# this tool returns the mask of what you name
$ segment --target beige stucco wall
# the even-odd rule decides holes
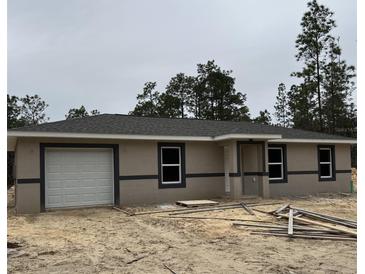
[[[39,148],[39,143],[35,142],[32,140],[23,139],[18,141],[16,148],[15,155],[15,171],[16,179],[35,178],[40,178],[40,164],[39,157],[40,153]]]
[[[16,184],[15,189],[16,212],[20,214],[30,214],[39,213],[40,211],[40,184],[36,183],[33,183],[29,184]]]
[[[39,144],[42,142],[47,143],[102,143],[119,144],[120,176],[143,175],[158,175],[157,160],[158,154],[156,141],[129,141],[70,139],[19,138],[16,147],[15,161],[16,165],[16,179],[33,179],[40,178]],[[120,180],[120,199],[122,204],[152,203],[167,202],[184,199],[198,199],[218,197],[224,195],[224,176],[218,177],[186,178],[186,188],[159,189],[157,179],[139,180]],[[236,151],[236,142],[231,141],[225,144],[209,142],[185,142],[186,174],[207,173],[224,173],[224,144],[230,148],[229,159],[229,172],[237,172]],[[349,191],[350,174],[338,173],[335,182],[324,182],[318,180],[318,175],[288,175],[288,184],[269,184],[270,196],[293,195],[302,195],[323,192],[342,192]],[[317,144],[287,144],[288,171],[305,171],[318,169],[317,154]],[[40,185],[36,183],[16,185],[16,208],[19,213],[29,213],[40,212]],[[241,152],[243,171],[250,172],[262,171],[261,146],[250,145],[250,146],[243,145]],[[256,190],[241,189],[245,183],[252,183],[254,177],[260,186],[260,180],[268,179],[266,176],[246,176],[242,177],[230,177],[231,189],[239,194],[250,194]],[[336,145],[336,170],[347,170],[351,169],[350,150],[350,145]],[[259,195],[264,191],[260,188]]]
[[[179,200],[216,198],[224,195],[224,182],[223,177],[211,177],[207,178],[186,178],[186,188],[174,188],[158,189],[158,181],[153,179],[149,180],[126,180],[120,181],[120,197],[121,205],[146,204],[172,202]]]
[[[157,161],[158,157],[157,142],[153,141],[125,141],[119,143],[119,158],[120,172],[120,176],[141,175],[157,175],[158,173]]]
[[[351,173],[336,173],[336,181],[319,181],[318,174],[288,174],[288,183],[282,183],[270,184],[270,195],[273,197],[287,195],[302,195],[319,193],[324,192],[350,192],[350,187],[349,186],[351,178]],[[292,144],[287,144],[287,159],[288,171],[314,171],[318,170],[318,157],[317,144]],[[335,147],[335,166],[336,170],[351,170],[351,146],[344,144],[337,144]]]
[[[119,144],[119,152],[120,176],[147,175],[158,175],[158,156],[157,141],[127,141],[80,139],[72,139],[20,138],[17,143],[16,150],[16,179],[29,179],[40,178],[40,160],[39,143],[94,143]],[[224,176],[219,177],[193,178],[186,178],[186,188],[170,189],[159,189],[157,180],[124,180],[120,181],[120,199],[122,204],[131,203],[154,203],[170,201],[178,199],[196,199],[212,197],[216,197],[224,195]],[[185,142],[186,174],[207,173],[224,173],[223,147],[214,143],[198,142]],[[40,185],[36,183],[32,184],[17,184],[17,193],[16,208],[19,213],[30,213],[39,212],[40,208]]]

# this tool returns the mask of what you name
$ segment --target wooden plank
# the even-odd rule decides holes
[[[289,204],[285,204],[279,208],[271,213],[273,213],[275,215],[280,213],[288,207],[291,205]]]
[[[231,221],[248,222],[252,222],[265,223],[272,224],[272,222],[271,221],[255,220],[246,219],[234,218],[213,217],[195,216],[159,216],[157,217],[166,218],[176,218],[189,219],[208,220],[218,220]]]
[[[255,215],[255,214],[245,203],[241,202],[240,205],[251,215]]]
[[[133,216],[134,214],[135,213],[129,212],[127,211],[117,207],[113,207],[113,209],[124,213],[129,216]]]
[[[323,240],[333,240],[352,241],[357,241],[357,239],[356,238],[342,237],[330,237],[326,236],[308,235],[293,235],[292,238],[314,239]],[[284,237],[288,237],[288,235],[286,234],[275,233],[265,232],[252,232],[249,234],[256,235],[271,236]]]
[[[216,207],[196,209],[187,210],[180,212],[171,213],[168,215],[177,215],[186,214],[202,212],[213,211],[221,210],[232,209],[241,207],[241,205],[237,206],[238,205],[231,205],[233,206],[220,207]]]
[[[327,224],[313,220],[305,219],[302,217],[293,217],[293,219],[299,222],[309,224],[320,226],[331,229],[335,230],[357,237],[357,233],[351,230],[344,228],[343,228],[329,224]],[[281,216],[285,218],[288,218],[288,216],[283,214],[279,214],[279,216]]]
[[[173,274],[177,274],[174,270],[173,271],[170,267],[163,263],[163,266]]]
[[[346,220],[340,220],[336,218],[338,217],[332,218],[331,216],[320,214],[317,213],[304,210],[303,209],[293,208],[294,209],[298,212],[316,219],[323,220],[333,223],[341,225],[346,226],[353,228],[357,228],[357,224],[352,222],[352,221],[350,222]]]
[[[288,223],[288,234],[289,236],[293,236],[293,209],[291,209],[289,210]]]
[[[281,225],[276,225],[275,223],[263,221],[265,223],[270,223],[268,224],[248,224],[244,223],[234,222],[231,224],[234,226],[241,227],[239,226],[252,227],[264,228],[279,229],[287,232],[287,226]],[[293,230],[296,231],[304,231],[306,232],[311,231],[316,232],[331,233],[335,233],[337,234],[342,232],[340,232],[328,229],[322,229],[314,228],[303,226],[293,225]],[[251,220],[246,220],[249,221]]]
[[[188,207],[189,208],[193,207],[206,206],[218,205],[219,203],[215,201],[209,200],[184,200],[180,201],[176,201],[176,204],[182,206]]]
[[[357,222],[356,221],[342,218],[336,216],[328,215],[320,213],[314,212],[308,210],[300,209],[302,208],[290,207],[298,211],[303,211],[307,212],[312,213],[323,216],[324,217],[329,217],[329,218],[341,221],[352,223],[356,224]]]
[[[201,206],[203,207],[197,209],[193,208],[180,208],[164,210],[143,211],[141,212],[131,213],[132,215],[137,216],[142,215],[157,214],[161,213],[180,212],[193,213],[197,210],[206,209],[208,209],[209,212],[212,207],[210,206],[204,206],[206,207]],[[233,203],[229,204],[223,204],[215,206],[213,207],[216,208],[231,209],[237,208],[241,208],[242,206],[238,203]],[[272,203],[245,203],[251,207],[255,207],[262,206],[271,205],[282,204],[278,202],[274,202]],[[218,210],[220,209],[215,209]]]

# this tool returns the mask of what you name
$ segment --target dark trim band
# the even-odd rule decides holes
[[[119,176],[119,180],[136,180],[153,179],[158,179],[158,175],[126,175],[124,176]]]
[[[209,177],[222,177],[226,175],[223,173],[189,173],[191,174],[186,174],[186,178],[192,178]]]
[[[41,180],[40,178],[27,178],[25,179],[17,179],[16,182],[18,184],[40,184]]]
[[[336,170],[336,173],[350,173],[351,175],[352,171],[351,169],[349,170]]]
[[[229,177],[240,177],[241,176],[241,172],[238,172],[234,173],[229,173]]]
[[[269,172],[243,172],[243,175],[246,176],[269,176]]]
[[[119,144],[90,144],[80,143],[82,144],[74,143],[40,143],[40,187],[41,193],[40,197],[41,211],[43,212],[46,210],[45,205],[45,149],[48,148],[111,148],[113,151],[113,155],[114,185],[114,204],[119,207],[120,201],[119,175]]]
[[[316,174],[314,175],[318,174],[318,171],[317,170],[314,170],[310,171],[288,171],[287,174],[290,175],[301,175]]]

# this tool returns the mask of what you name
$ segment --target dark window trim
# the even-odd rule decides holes
[[[165,142],[163,143],[158,143],[158,185],[160,189],[169,188],[185,188],[186,186],[186,180],[185,159],[185,143],[171,143]],[[174,184],[162,183],[161,160],[161,148],[166,146],[171,147],[178,147],[180,148],[181,158],[181,183],[177,184],[176,183]]]
[[[48,148],[111,148],[113,151],[113,158],[114,164],[113,162],[114,178],[114,205],[119,207],[120,201],[119,175],[119,144],[93,144],[79,143],[81,144],[75,143],[40,143],[40,191],[41,189],[40,197],[41,211],[43,212],[46,210],[45,205],[45,149]]]
[[[336,170],[335,151],[335,145],[318,145],[317,148],[317,152],[318,170],[318,177],[319,181],[336,181]],[[320,149],[323,148],[329,148],[331,152],[331,157],[332,177],[328,178],[321,178],[320,165]]]
[[[275,148],[279,147],[282,148],[283,156],[283,179],[277,180],[270,179],[270,176],[269,179],[269,183],[271,184],[280,183],[288,183],[287,158],[287,148],[286,144],[269,144],[268,147],[268,154],[270,149],[271,148]]]

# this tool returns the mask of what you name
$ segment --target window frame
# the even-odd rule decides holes
[[[186,183],[185,160],[185,144],[183,143],[158,143],[158,180],[159,188],[184,188],[186,187]],[[162,150],[167,148],[174,149],[178,149],[179,153],[179,164],[163,164],[163,155]],[[168,166],[178,166],[179,168],[179,181],[169,182],[164,182],[163,179],[163,167],[167,167]]]
[[[182,180],[181,173],[181,147],[171,146],[161,146],[161,167],[160,165],[161,171],[161,184],[180,184]],[[163,150],[165,149],[177,149],[179,154],[179,160],[178,164],[164,164],[163,161]],[[179,167],[179,181],[164,181],[163,178],[163,168],[165,167]]]
[[[318,148],[318,160],[317,158],[318,164],[318,175],[319,181],[335,181],[336,179],[335,157],[335,146],[333,145],[319,145]],[[330,162],[321,162],[320,159],[320,152],[324,150],[328,150],[330,153]],[[329,164],[330,166],[330,176],[322,176],[321,173],[321,165],[327,165]]]
[[[268,171],[269,183],[286,183],[288,182],[287,177],[287,152],[286,145],[284,144],[269,144],[268,147],[268,161],[267,163],[268,167]],[[271,178],[270,177],[269,169],[270,165],[280,165],[281,167],[282,176],[281,177]],[[281,162],[270,163],[269,160],[269,156],[270,150],[280,150],[281,152]]]

